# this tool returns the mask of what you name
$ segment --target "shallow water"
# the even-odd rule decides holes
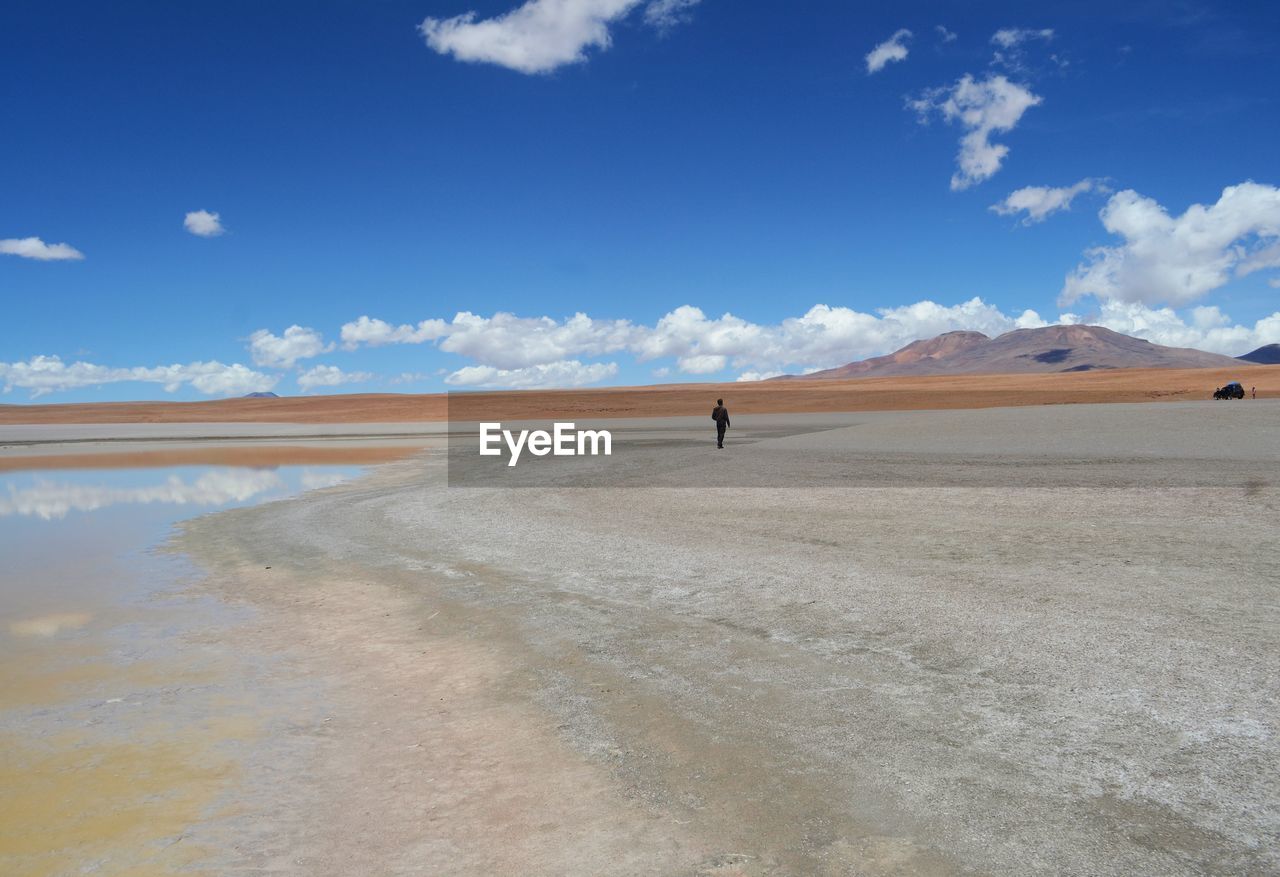
[[[275,691],[269,657],[240,654],[219,635],[248,620],[250,610],[226,605],[192,587],[200,573],[178,556],[158,551],[177,522],[204,513],[273,501],[347,480],[361,471],[352,466],[192,467],[0,473],[0,873],[13,876],[82,873],[168,874],[205,858],[194,825],[237,810],[235,791],[247,748],[301,693],[296,684]]]

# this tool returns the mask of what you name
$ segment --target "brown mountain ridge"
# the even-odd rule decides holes
[[[1095,325],[1056,325],[1041,328],[1016,330],[991,338],[979,332],[957,331],[914,342],[892,353],[801,376],[786,375],[778,379],[819,379],[950,374],[1083,372],[1101,369],[1145,368],[1205,368],[1229,366],[1240,362],[1228,356],[1187,348],[1166,347]]]

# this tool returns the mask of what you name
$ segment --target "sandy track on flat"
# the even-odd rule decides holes
[[[381,873],[507,873],[512,861],[523,874],[1136,874],[1270,873],[1280,869],[1280,687],[1279,557],[1272,546],[1280,480],[1275,404],[1261,403],[1229,424],[1200,405],[1074,408],[1079,441],[1039,447],[1037,466],[1144,472],[1114,488],[1107,477],[1042,488],[1006,475],[1045,410],[994,411],[962,423],[928,414],[738,444],[718,456],[708,440],[705,467],[764,461],[808,478],[845,454],[850,467],[901,466],[904,453],[927,459],[938,437],[950,434],[959,486],[446,489],[442,453],[384,466],[364,480],[288,501],[192,522],[180,544],[213,570],[217,587],[264,607],[260,643],[289,643],[331,684],[334,733],[287,784],[257,793],[276,831],[246,838],[222,866],[347,874],[358,861]],[[291,838],[308,851],[305,865],[285,861]],[[1253,451],[1242,464],[1219,451],[1227,446]],[[1228,486],[1205,486],[1215,465]],[[657,468],[670,449],[651,446]]]

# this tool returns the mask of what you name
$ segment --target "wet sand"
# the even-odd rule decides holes
[[[508,419],[592,417],[648,417],[704,414],[716,397],[725,397],[734,413],[812,413],[887,410],[934,410],[1056,404],[1209,400],[1214,389],[1231,380],[1240,380],[1247,389],[1256,385],[1260,398],[1280,398],[1280,367],[1242,364],[1224,369],[1125,369],[1063,374],[1006,374],[689,384],[568,390],[407,395],[393,394],[333,395],[268,399],[232,399],[192,403],[152,402],[0,405],[0,424],[145,423],[401,423],[475,419],[465,406]],[[449,404],[464,406],[451,414]]]
[[[593,475],[595,487],[447,488],[442,448],[380,467],[361,480],[283,502],[193,520],[176,544],[210,571],[209,592],[258,610],[245,649],[284,648],[325,687],[317,717],[300,716],[278,748],[290,771],[248,781],[241,819],[209,832],[213,871],[345,874],[353,869],[387,874],[1139,874],[1271,873],[1280,869],[1280,687],[1274,669],[1280,656],[1279,557],[1271,547],[1280,489],[1277,402],[1116,406],[1008,409],[835,417],[780,436],[740,418],[725,451],[687,449],[684,436],[640,442],[617,478],[646,465],[686,487],[610,487],[608,468]],[[719,488],[764,465],[805,488]],[[945,457],[945,488],[905,480],[905,473]],[[891,478],[821,480],[839,472],[890,472]]]

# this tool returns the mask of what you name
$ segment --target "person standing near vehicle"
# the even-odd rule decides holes
[[[718,399],[716,405],[711,415],[712,419],[716,422],[717,436],[717,447],[722,450],[725,433],[730,425],[730,420],[728,412],[723,403],[723,399]]]

